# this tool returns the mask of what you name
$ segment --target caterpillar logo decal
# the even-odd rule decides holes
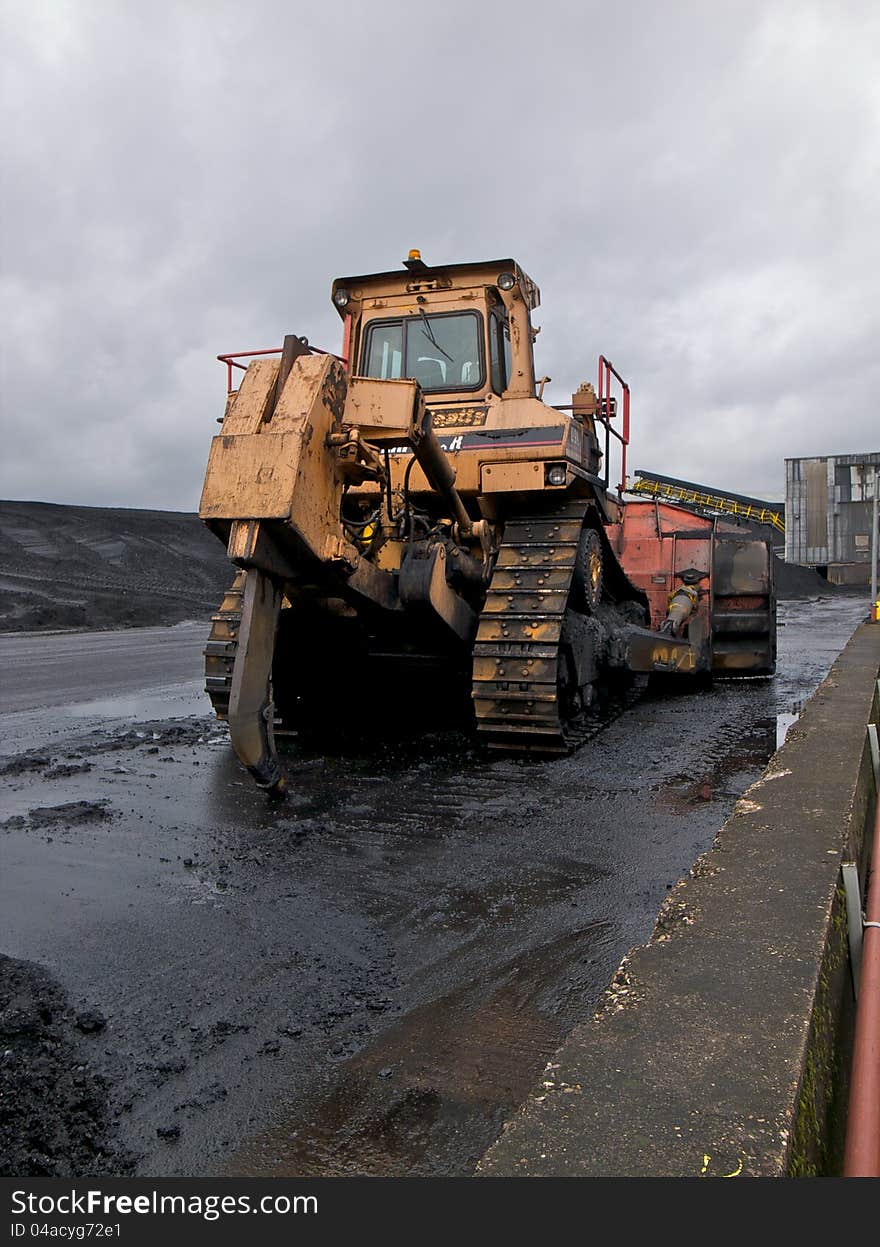
[[[454,427],[471,427],[485,425],[487,421],[488,411],[488,406],[477,406],[472,407],[445,409],[431,412],[432,424],[434,429]]]

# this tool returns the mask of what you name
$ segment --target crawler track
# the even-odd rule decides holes
[[[212,628],[204,651],[205,661],[205,686],[217,718],[223,720],[227,718],[238,635],[241,618],[244,587],[246,573],[240,569],[236,574],[231,586],[227,589],[219,609],[212,617]]]
[[[474,651],[472,692],[479,736],[490,748],[551,754],[566,753],[573,743],[566,725],[559,687],[565,614],[570,605],[580,539],[587,507],[586,501],[568,499],[557,506],[507,520],[501,549],[481,616]]]
[[[471,691],[479,739],[493,749],[554,755],[565,754],[590,732],[566,704],[562,688],[566,673],[566,618],[572,613],[579,545],[587,511],[586,500],[568,500],[508,519],[499,556],[480,619],[474,648]],[[206,688],[218,719],[227,719],[246,574],[239,570],[215,615],[205,650]],[[418,679],[419,667],[404,663],[409,679]]]

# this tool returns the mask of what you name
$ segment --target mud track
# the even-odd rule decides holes
[[[57,1172],[115,1172],[130,1162],[140,1174],[468,1174],[568,1030],[589,1013],[628,948],[646,938],[668,888],[692,866],[835,657],[866,610],[852,598],[784,605],[779,677],[638,701],[570,758],[541,764],[485,757],[466,740],[448,736],[375,743],[332,756],[286,747],[294,796],[282,807],[266,806],[230,753],[224,729],[192,710],[188,683],[135,692],[94,682],[95,703],[42,709],[22,695],[3,721],[7,743],[0,848],[0,951],[30,966],[34,1009],[48,1001],[52,1019],[95,1015],[103,1021],[94,1031],[65,1021],[56,1048],[62,1068],[80,1070],[98,1102],[92,1143],[64,1145],[65,1102],[32,1098],[32,1132],[61,1140],[49,1160]],[[170,643],[198,662],[196,639],[184,628]],[[12,1081],[27,1089],[27,1064],[17,1064]]]

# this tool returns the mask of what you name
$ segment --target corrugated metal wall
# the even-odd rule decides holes
[[[873,493],[880,475],[880,451],[863,454],[786,460],[786,561],[806,565],[826,565],[836,563],[867,563],[870,558],[870,535]]]

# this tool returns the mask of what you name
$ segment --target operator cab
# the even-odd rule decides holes
[[[413,379],[436,402],[479,401],[491,397],[534,397],[530,310],[539,304],[538,288],[512,260],[431,268],[423,263],[417,252],[411,252],[403,271],[340,279],[333,283],[332,299],[345,323],[344,354],[354,375],[384,380]]]

